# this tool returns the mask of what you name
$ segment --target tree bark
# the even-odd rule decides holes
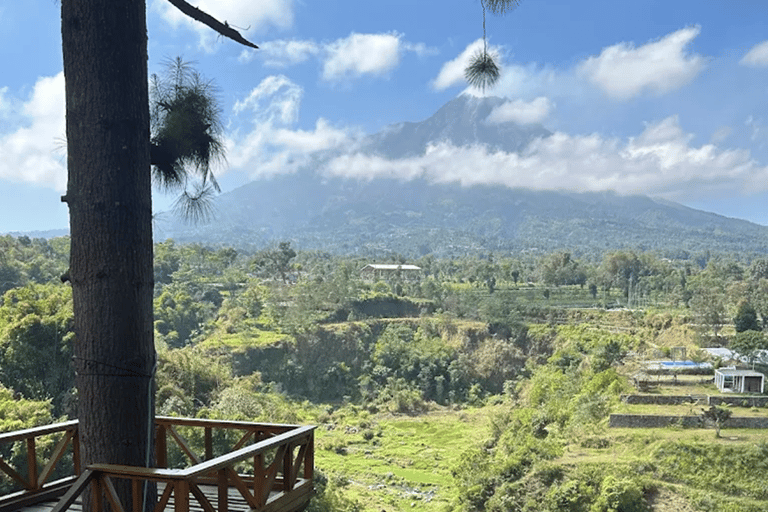
[[[146,2],[142,0],[61,0],[63,57],[66,91],[66,124],[68,176],[67,202],[70,214],[71,258],[69,276],[73,291],[75,342],[74,350],[83,463],[114,463],[144,466],[152,447],[154,412],[152,378],[155,362],[152,303],[153,288],[150,153],[147,59]],[[118,489],[126,509],[131,508],[129,488]]]

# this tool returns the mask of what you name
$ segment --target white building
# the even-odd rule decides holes
[[[408,279],[415,278],[420,276],[421,268],[415,265],[407,264],[368,264],[360,270],[361,277],[372,280],[381,279],[386,279],[391,278],[397,275],[404,279]]]
[[[715,370],[715,386],[722,392],[751,393],[763,393],[764,389],[764,381],[765,377],[762,373],[751,370],[743,369],[737,369],[734,367],[724,367]]]

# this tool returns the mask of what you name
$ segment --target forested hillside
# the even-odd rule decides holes
[[[743,352],[765,345],[763,330],[768,322],[768,259],[738,260],[721,257],[665,258],[651,252],[608,251],[593,261],[563,251],[515,257],[506,252],[451,259],[428,255],[406,261],[401,255],[385,255],[377,263],[414,263],[423,269],[416,277],[397,271],[374,281],[362,277],[360,269],[372,260],[317,251],[296,251],[288,241],[249,253],[227,247],[178,244],[170,240],[155,245],[155,339],[159,358],[156,401],[158,414],[318,424],[316,462],[321,478],[313,510],[564,510],[581,511],[636,510],[761,510],[767,495],[761,477],[768,450],[768,435],[753,431],[714,436],[714,431],[671,429],[631,431],[607,428],[607,414],[627,407],[619,402],[642,358],[663,358],[674,347],[686,347],[689,358],[704,359],[700,346],[732,346]],[[76,416],[77,394],[72,388],[72,310],[70,288],[59,279],[67,270],[67,238],[43,239],[0,237],[0,430],[6,431]],[[22,452],[1,454],[13,462]]]

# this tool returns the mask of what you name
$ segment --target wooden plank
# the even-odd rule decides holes
[[[163,492],[155,507],[154,512],[163,512],[168,504],[169,500],[174,488],[173,484],[165,485]]]
[[[157,426],[155,443],[156,459],[157,466],[160,468],[167,468],[167,438],[165,425],[161,424]]]
[[[56,465],[63,456],[66,449],[72,437],[73,432],[68,430],[56,446],[52,454],[50,459],[43,469],[38,479],[37,488],[41,488],[56,466]]]
[[[207,497],[193,481],[190,485],[190,489],[192,493],[202,508],[203,512],[217,512],[213,507]],[[225,509],[223,511],[221,510],[218,512],[229,512]]]
[[[229,485],[227,471],[226,469],[221,469],[218,472],[217,495],[218,512],[228,512],[229,508],[229,502],[228,498],[229,494]]]
[[[68,508],[77,499],[88,484],[94,477],[94,473],[87,468],[80,476],[78,479],[69,489],[59,501],[53,509],[52,512],[62,512]]]
[[[213,458],[213,441],[212,428],[208,425],[204,430],[204,442],[205,456],[205,460],[209,460]]]
[[[38,472],[36,454],[36,446],[35,437],[27,438],[27,453],[28,475],[30,484],[37,488],[37,478]]]
[[[259,507],[262,503],[257,503],[254,497],[250,492],[247,485],[243,481],[232,469],[226,468],[225,470],[228,476],[229,481],[234,485],[240,493],[242,497],[246,500],[250,507],[255,509]]]
[[[23,486],[26,490],[32,490],[33,486],[28,482],[17,472],[10,466],[0,457],[0,468],[5,474],[9,476]]]
[[[257,509],[260,512],[295,512],[303,509],[311,498],[314,492],[311,482],[300,479],[288,495],[274,492],[270,495],[266,505]],[[196,485],[198,492],[194,492],[192,484],[188,490],[196,497],[195,501],[187,498],[186,502],[189,512],[219,512],[210,505],[217,497],[218,490],[216,485]],[[161,495],[156,505],[155,512],[174,512],[177,508],[176,496],[173,485],[158,484]],[[228,495],[229,509],[243,511],[254,510],[235,487],[228,487]],[[13,512],[52,512],[60,504],[49,500],[24,508],[15,508]],[[68,504],[68,512],[82,512],[82,503],[78,500]],[[200,496],[204,496],[209,505],[199,505],[202,501]],[[183,498],[177,506],[184,506]]]
[[[189,486],[187,482],[182,480],[175,483],[174,488],[174,512],[189,512]]]
[[[290,442],[285,445],[286,449],[282,459],[283,485],[283,491],[287,493],[293,488],[293,455],[294,447],[293,443]]]
[[[132,512],[142,512],[144,508],[142,486],[142,481],[138,479],[131,479],[132,503]],[[146,482],[143,483],[146,485]]]
[[[245,432],[239,441],[233,446],[232,451],[238,450],[239,449],[244,446],[247,441],[254,435],[254,431],[252,430],[248,430],[250,431]]]
[[[310,435],[309,440],[307,446],[307,452],[305,456],[304,471],[303,477],[308,480],[312,480],[314,476],[314,458],[315,452],[314,435],[313,431]]]
[[[167,429],[176,442],[177,444],[192,462],[192,463],[196,465],[202,462],[200,458],[193,452],[189,446],[187,441],[179,434],[173,426],[172,426]]]
[[[208,461],[203,462],[183,471],[187,477],[192,477],[192,478],[214,472],[223,467],[227,467],[231,466],[235,463],[251,457],[258,452],[263,452],[273,448],[282,446],[287,443],[307,437],[315,428],[314,426],[309,426],[305,427],[300,427],[290,432],[283,433],[272,438],[237,450],[225,455],[220,456]]]
[[[76,419],[71,421],[31,428],[18,431],[9,432],[0,434],[0,443],[5,443],[19,441],[32,437],[38,437],[59,432],[62,432],[77,426],[78,422]]]
[[[101,480],[102,486],[104,490],[113,512],[125,512],[123,505],[120,500],[116,490],[112,481],[108,476],[104,476],[99,480]]]
[[[75,475],[80,475],[81,473],[80,441],[79,436],[79,427],[80,426],[76,425],[71,429],[72,435],[73,462]]]

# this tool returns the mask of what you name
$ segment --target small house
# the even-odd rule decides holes
[[[420,277],[421,267],[409,264],[369,264],[360,269],[361,277],[368,280],[390,279],[396,276],[398,276],[404,280],[414,279]]]
[[[744,369],[737,369],[734,367],[723,367],[715,370],[715,384],[720,392],[751,393],[763,393],[764,389],[764,374],[752,370]]]

